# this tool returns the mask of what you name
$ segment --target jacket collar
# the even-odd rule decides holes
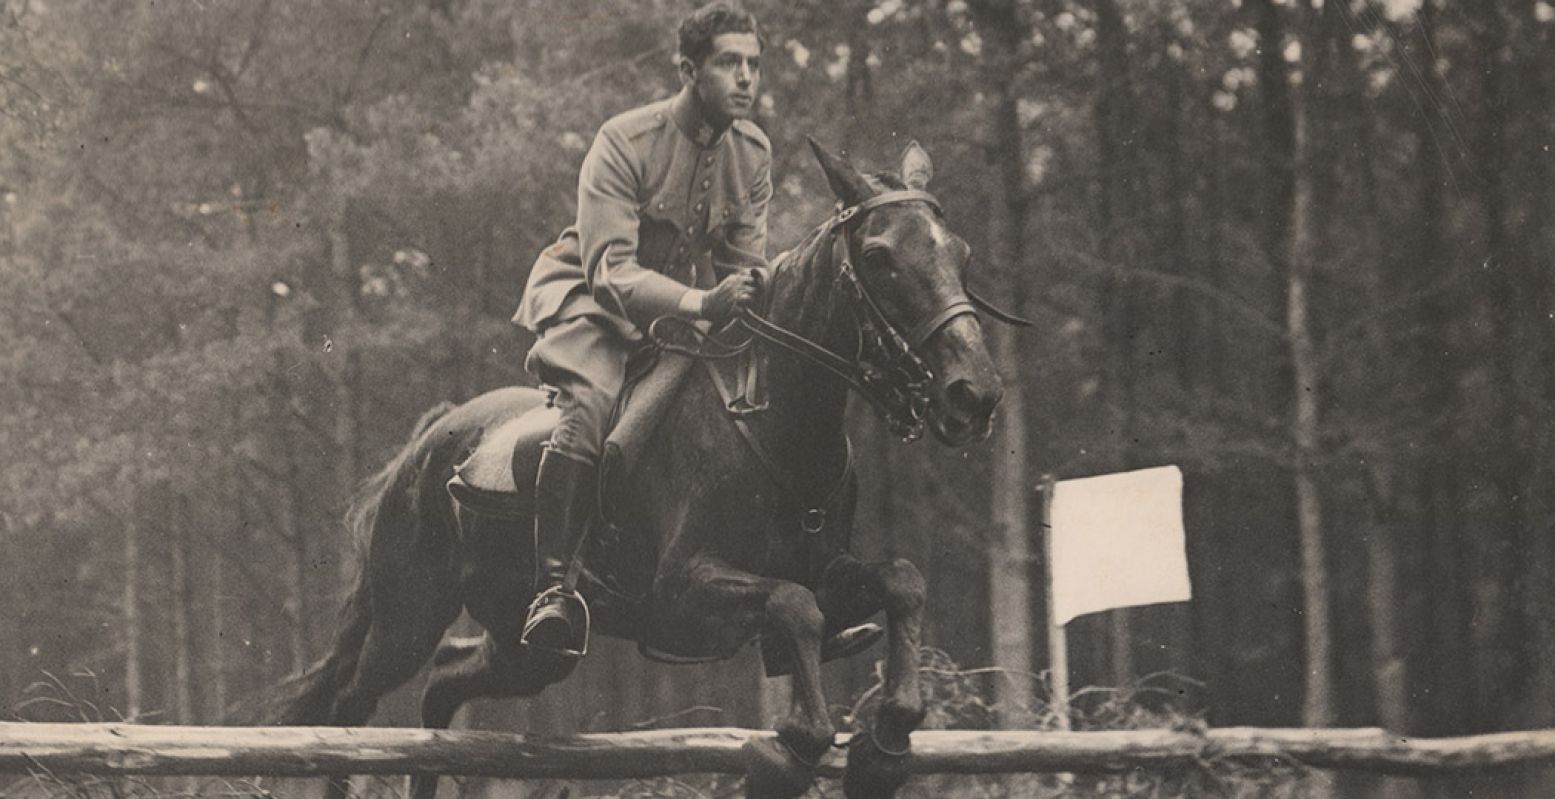
[[[677,126],[686,137],[701,147],[706,148],[719,144],[728,131],[727,127],[717,131],[707,123],[697,109],[693,93],[691,87],[682,87],[681,91],[671,100],[671,114]]]

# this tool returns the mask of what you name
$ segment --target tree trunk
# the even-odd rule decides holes
[[[1555,485],[1555,426],[1548,417],[1555,406],[1555,346],[1550,337],[1550,320],[1555,319],[1555,281],[1548,262],[1548,243],[1554,240],[1555,195],[1550,183],[1555,176],[1548,152],[1529,145],[1521,151],[1525,165],[1529,152],[1540,152],[1534,163],[1515,172],[1522,178],[1518,193],[1527,202],[1519,234],[1523,278],[1518,281],[1525,308],[1516,348],[1520,351],[1521,420],[1532,433],[1520,443],[1527,454],[1520,468],[1526,505],[1520,525],[1526,532],[1527,549],[1520,561],[1521,612],[1528,628],[1527,658],[1531,671],[1519,726],[1542,727],[1555,723],[1555,612],[1551,611],[1552,584],[1555,578],[1555,501],[1549,486]],[[1523,4],[1517,30],[1530,39],[1520,50],[1522,62],[1514,69],[1521,80],[1521,90],[1512,94],[1519,100],[1518,115],[1524,131],[1547,143],[1555,132],[1549,113],[1555,57],[1555,38],[1548,24],[1539,20],[1535,4]]]
[[[290,674],[301,674],[309,664],[309,621],[312,615],[307,577],[311,556],[308,537],[303,535],[298,519],[305,487],[296,455],[289,413],[292,397],[285,379],[286,367],[281,349],[273,351],[269,385],[270,393],[268,413],[271,438],[272,462],[280,462],[280,483],[268,486],[269,490],[256,495],[265,497],[270,503],[265,515],[273,521],[273,533],[283,552],[280,573],[284,622],[286,626]],[[274,331],[276,298],[272,298],[269,313],[269,328]]]
[[[141,534],[138,502],[125,517],[122,569],[124,573],[123,591],[121,601],[124,649],[124,719],[134,721],[141,715],[143,708],[144,685],[142,671],[143,620],[140,612]]]
[[[233,543],[229,540],[218,544],[216,551],[207,553],[205,560],[209,566],[207,571],[210,635],[203,672],[208,683],[209,718],[218,723],[225,723],[228,698],[226,651],[226,642],[229,632],[225,610],[226,572],[222,547],[229,546]]]
[[[1136,305],[1136,287],[1127,272],[1138,267],[1139,248],[1136,229],[1144,222],[1139,208],[1131,200],[1144,180],[1135,153],[1139,146],[1138,125],[1130,81],[1127,33],[1122,14],[1115,0],[1095,0],[1101,81],[1094,112],[1101,180],[1099,224],[1103,233],[1101,252],[1111,268],[1102,291],[1105,357],[1104,388],[1111,441],[1105,466],[1112,471],[1124,471],[1133,465],[1137,427],[1136,366],[1134,355],[1141,327]],[[1112,684],[1121,687],[1131,683],[1134,675],[1130,608],[1118,608],[1106,613]]]
[[[282,456],[286,464],[285,485],[278,487],[274,513],[279,525],[278,534],[289,557],[283,572],[284,600],[291,674],[302,674],[310,663],[310,629],[314,605],[309,600],[311,595],[307,577],[310,568],[311,548],[299,520],[306,488],[290,433],[290,426],[283,418],[278,429],[283,440]]]
[[[1188,169],[1183,120],[1190,108],[1186,102],[1190,91],[1190,78],[1170,54],[1172,47],[1178,46],[1175,31],[1164,26],[1158,40],[1168,60],[1167,93],[1162,125],[1167,212],[1163,245],[1168,273],[1187,280],[1194,280],[1194,249],[1190,240],[1188,198],[1202,195],[1197,179],[1197,164],[1193,170]],[[1195,360],[1198,348],[1196,325],[1198,316],[1197,306],[1190,291],[1180,287],[1170,291],[1171,331],[1162,338],[1171,342],[1173,370],[1179,387],[1189,396],[1200,383],[1202,375]]]
[[[21,609],[26,607],[21,581],[23,564],[21,548],[17,540],[20,533],[10,514],[0,509],[0,601],[7,610],[0,612],[0,718],[15,718],[16,714],[13,708],[21,699],[22,689],[26,683],[24,675],[25,651]]]
[[[359,291],[359,277],[351,261],[348,206],[345,198],[335,198],[328,229],[329,266],[335,289],[331,293],[334,304],[331,335],[335,350],[329,360],[334,386],[334,414],[333,437],[336,449],[333,455],[338,490],[343,504],[348,502],[354,493],[359,476],[360,438],[357,401],[362,349],[356,322],[356,307]],[[342,535],[336,552],[338,588],[342,590],[353,582],[355,565],[355,544],[348,535]]]
[[[1429,733],[1455,732],[1467,728],[1471,682],[1466,644],[1471,640],[1465,611],[1470,601],[1464,572],[1462,502],[1458,466],[1470,460],[1460,433],[1463,414],[1457,385],[1464,366],[1461,341],[1453,323],[1463,310],[1450,293],[1434,292],[1425,297],[1410,321],[1423,333],[1410,361],[1412,378],[1422,384],[1420,417],[1436,422],[1421,431],[1424,457],[1420,486],[1428,551],[1426,574],[1433,589],[1427,596],[1426,612],[1431,620],[1430,647],[1432,654],[1422,679],[1434,688],[1421,709]],[[1422,148],[1418,156],[1419,209],[1413,231],[1417,245],[1412,254],[1418,272],[1410,275],[1410,285],[1434,286],[1447,276],[1447,159],[1456,154],[1437,144]],[[1438,64],[1435,34],[1439,0],[1425,0],[1418,13],[1418,53],[1424,91],[1431,97],[1445,97],[1445,83]],[[1420,142],[1453,142],[1452,133],[1428,113],[1416,114],[1415,135]]]
[[[204,666],[204,679],[208,682],[209,718],[218,724],[225,723],[228,697],[226,651],[229,632],[226,611],[226,550],[242,546],[239,539],[245,529],[241,500],[245,491],[241,467],[243,455],[240,448],[235,447],[228,452],[222,486],[224,511],[216,515],[219,534],[205,546],[198,548],[206,576],[209,618],[209,637],[206,649],[207,656]],[[243,411],[246,392],[232,391],[229,397],[226,433],[232,442],[244,441],[253,434],[246,429]],[[235,306],[225,310],[227,335],[235,341],[240,334],[239,311]]]
[[[1008,672],[1008,679],[994,680],[996,705],[1002,712],[1001,723],[1014,723],[1031,704],[1031,685],[1026,676],[1032,672],[1033,597],[1030,582],[1032,559],[1030,504],[1032,482],[1027,449],[1027,403],[1022,369],[1025,358],[1014,332],[996,327],[990,330],[994,360],[1004,380],[1005,392],[992,448],[991,513],[997,544],[991,549],[988,569],[993,665]],[[1014,81],[1020,65],[1017,49],[1023,34],[1013,6],[1010,2],[980,2],[972,4],[973,16],[987,43],[985,84],[992,97],[987,153],[993,178],[989,183],[987,229],[989,262],[1003,266],[1004,289],[1019,313],[1025,295],[1021,277],[1025,268],[1022,235],[1026,206],[1023,156],[1024,144],[1019,122]]]
[[[1403,593],[1399,589],[1401,565],[1399,556],[1400,488],[1396,475],[1410,464],[1398,462],[1405,456],[1381,453],[1361,464],[1362,478],[1368,486],[1366,528],[1363,532],[1367,557],[1366,607],[1370,630],[1370,668],[1373,685],[1373,709],[1378,724],[1397,734],[1413,733],[1409,704],[1409,675],[1402,633]],[[1354,61],[1346,62],[1343,82],[1348,99],[1347,116],[1356,126],[1346,134],[1357,143],[1361,185],[1363,227],[1360,268],[1368,308],[1382,308],[1390,297],[1408,292],[1407,284],[1390,293],[1383,272],[1388,258],[1378,232],[1384,223],[1375,167],[1378,150],[1373,111],[1364,97],[1364,71]],[[1368,388],[1386,397],[1387,387],[1406,383],[1408,358],[1391,341],[1380,316],[1373,315],[1365,326],[1362,356],[1377,365]],[[1402,799],[1419,794],[1410,784],[1397,780],[1385,780],[1376,787],[1375,795],[1384,799]],[[1325,28],[1329,27],[1338,6],[1324,6]],[[1331,29],[1322,33],[1325,49],[1336,35]],[[1338,52],[1355,54],[1339,37]]]
[[[1476,327],[1487,332],[1474,344],[1491,371],[1486,378],[1497,387],[1483,407],[1490,436],[1480,444],[1475,463],[1480,466],[1477,481],[1489,478],[1489,509],[1481,529],[1467,530],[1475,556],[1471,561],[1471,594],[1476,726],[1482,729],[1504,725],[1515,698],[1509,689],[1518,679],[1516,660],[1522,645],[1512,620],[1514,561],[1522,555],[1524,498],[1520,493],[1526,442],[1519,440],[1517,416],[1520,396],[1517,365],[1518,332],[1521,327],[1520,266],[1508,204],[1509,169],[1512,152],[1509,117],[1508,33],[1500,2],[1489,0],[1472,6],[1478,10],[1472,22],[1481,81],[1481,101],[1476,158],[1481,179],[1480,194],[1488,280],[1474,312]]]
[[[1203,253],[1190,236],[1191,223],[1188,198],[1205,194],[1204,184],[1198,182],[1198,170],[1188,168],[1187,138],[1183,134],[1184,123],[1192,108],[1187,99],[1191,94],[1191,79],[1172,52],[1179,45],[1175,30],[1163,25],[1157,41],[1167,60],[1167,101],[1162,132],[1168,208],[1163,244],[1166,268],[1169,273],[1187,281],[1198,280],[1195,255],[1202,259]],[[1162,329],[1162,338],[1174,349],[1171,367],[1182,397],[1193,397],[1203,387],[1206,370],[1200,368],[1206,347],[1198,335],[1200,324],[1199,305],[1187,288],[1176,288],[1169,293],[1170,323]],[[1194,636],[1192,607],[1184,606],[1172,610],[1162,644],[1168,647],[1167,669],[1178,675],[1192,674],[1191,654],[1200,644]],[[1179,696],[1177,707],[1186,712],[1200,699],[1197,695]]]
[[[1322,502],[1318,484],[1319,434],[1319,385],[1310,293],[1315,261],[1313,221],[1313,166],[1309,161],[1309,120],[1305,84],[1321,85],[1320,75],[1308,74],[1300,81],[1291,81],[1287,87],[1292,117],[1292,190],[1289,240],[1285,258],[1287,278],[1287,331],[1293,382],[1290,433],[1295,449],[1294,484],[1301,555],[1304,638],[1306,645],[1306,678],[1302,718],[1304,725],[1318,727],[1332,725],[1335,713],[1329,600],[1330,590],[1324,538]]]
[[[174,666],[173,675],[174,716],[180,724],[194,724],[193,681],[193,666],[194,656],[190,631],[190,616],[194,600],[191,589],[188,565],[188,527],[190,520],[187,496],[178,495],[175,500],[179,510],[172,522],[173,539],[170,543],[170,579],[172,588],[170,592],[171,605]]]

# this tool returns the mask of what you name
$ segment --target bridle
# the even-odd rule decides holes
[[[923,344],[954,319],[981,311],[1004,323],[1026,327],[1032,323],[997,309],[964,286],[946,304],[905,333],[885,315],[856,270],[850,224],[876,208],[910,202],[926,202],[939,216],[944,214],[935,196],[918,189],[891,190],[844,208],[817,227],[812,236],[830,236],[839,281],[851,297],[851,305],[858,318],[858,345],[854,357],[845,357],[804,336],[772,322],[752,308],[744,308],[731,325],[744,328],[752,336],[781,347],[839,377],[877,409],[894,434],[909,442],[922,436],[930,403],[929,390],[935,375],[920,355]],[[735,346],[721,344],[717,352],[685,347],[666,341],[655,328],[668,318],[656,320],[649,333],[661,348],[699,357],[730,357],[746,350],[752,339]]]

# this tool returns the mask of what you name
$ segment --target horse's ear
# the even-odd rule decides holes
[[[825,174],[831,188],[838,199],[848,206],[855,205],[871,195],[868,183],[846,157],[833,155],[812,138],[806,137]]]
[[[922,191],[933,177],[933,165],[928,153],[914,140],[909,143],[903,154],[900,169],[900,175],[903,181],[909,188]]]

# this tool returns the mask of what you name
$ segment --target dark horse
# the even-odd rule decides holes
[[[910,733],[925,716],[916,670],[925,587],[918,570],[907,560],[863,562],[848,552],[856,493],[843,424],[850,383],[907,428],[928,426],[946,445],[961,445],[985,438],[1003,390],[986,348],[974,304],[1002,318],[963,286],[970,248],[946,227],[936,200],[923,190],[933,166],[915,142],[904,152],[899,175],[867,175],[811,142],[842,209],[778,262],[767,285],[765,317],[745,316],[769,331],[757,344],[767,361],[768,410],[731,420],[712,381],[693,374],[646,444],[633,472],[610,489],[618,535],[594,535],[584,555],[590,573],[615,575],[610,586],[584,579],[596,631],[681,657],[726,658],[756,638],[793,676],[794,705],[773,739],[748,744],[751,796],[793,796],[806,790],[835,733],[820,686],[823,645],[884,610],[888,641],[883,700],[868,732],[852,737],[844,788],[849,796],[892,796],[904,779]],[[329,655],[301,679],[278,722],[356,726],[366,723],[381,697],[413,676],[430,656],[435,663],[420,706],[425,727],[447,728],[460,705],[479,696],[531,696],[568,675],[576,661],[522,647],[518,637],[532,583],[531,557],[514,521],[476,518],[450,499],[444,485],[496,419],[545,404],[538,390],[509,387],[427,413],[409,444],[368,485],[350,516],[367,543],[365,563]],[[462,608],[487,631],[479,638],[442,640]],[[436,780],[422,780],[415,793],[430,797]]]

